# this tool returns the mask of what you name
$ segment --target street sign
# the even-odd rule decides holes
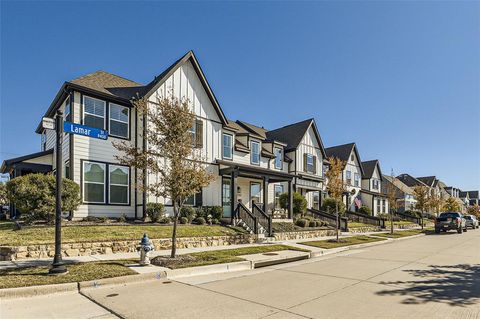
[[[108,139],[108,132],[105,130],[100,129],[82,125],[74,123],[68,122],[64,122],[64,132],[67,133],[75,134],[104,140]]]
[[[49,129],[54,130],[55,128],[55,120],[53,118],[43,117],[42,120],[42,127],[45,129]]]

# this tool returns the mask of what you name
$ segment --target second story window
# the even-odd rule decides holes
[[[189,130],[190,135],[191,133],[193,147],[198,148],[202,148],[203,146],[203,121],[200,119],[196,119],[193,123],[191,128]]]
[[[348,185],[352,185],[352,180],[351,171],[347,170],[346,173],[346,182]]]
[[[283,157],[283,153],[281,148],[276,148],[274,149],[275,157],[275,165],[274,165],[276,169],[282,169]]]
[[[360,185],[360,175],[358,173],[354,173],[354,186],[359,187]]]
[[[304,157],[304,171],[310,173],[315,174],[316,172],[316,156],[315,156],[311,154],[306,154],[305,152]]]
[[[380,183],[378,182],[381,182],[377,179],[373,179],[372,182],[372,187],[374,190],[378,190],[380,186],[379,187]]]
[[[106,105],[105,101],[100,100],[86,96],[84,96],[83,99],[84,108],[83,109],[83,123],[84,125],[101,129],[105,129],[105,111]]]
[[[232,156],[233,150],[233,145],[232,141],[233,139],[232,135],[223,133],[223,153],[222,155],[224,159],[231,159],[234,157]]]
[[[251,141],[251,164],[259,165],[260,163],[260,144],[259,142]]]
[[[124,138],[129,138],[129,115],[130,111],[128,107],[121,106],[116,104],[110,103],[109,106],[109,135]]]

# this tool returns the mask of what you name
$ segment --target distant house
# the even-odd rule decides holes
[[[357,211],[362,205],[360,192],[362,188],[362,177],[364,173],[358,150],[355,143],[350,143],[348,144],[340,145],[328,148],[326,148],[326,153],[328,158],[333,157],[342,160],[345,164],[342,175],[343,180],[347,186],[347,191],[351,193],[354,192],[353,195],[344,196],[344,202],[346,205],[348,210],[353,211]]]
[[[365,161],[361,163],[364,173],[362,177],[362,187],[360,191],[362,204],[370,208],[374,216],[381,214],[388,213],[389,207],[388,199],[382,187],[383,183],[383,179],[379,161],[377,160],[372,160],[370,161]]]
[[[417,202],[415,198],[413,188],[408,186],[399,179],[398,178],[385,175],[383,176],[384,183],[383,184],[386,189],[388,184],[393,184],[396,190],[397,206],[397,211],[402,212],[415,210],[416,202]]]
[[[469,203],[470,206],[479,205],[480,205],[480,199],[479,192],[478,190],[476,191],[468,191]]]

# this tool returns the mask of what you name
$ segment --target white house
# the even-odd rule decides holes
[[[379,214],[384,214],[389,212],[388,200],[386,195],[383,191],[382,185],[383,181],[382,173],[380,168],[380,164],[378,160],[372,160],[370,161],[365,161],[361,163],[364,171],[364,175],[362,177],[362,188],[360,192],[361,194],[362,204],[370,208],[374,216],[377,216]]]
[[[44,116],[54,118],[58,109],[62,110],[66,121],[108,131],[108,139],[104,140],[64,133],[62,152],[64,163],[63,175],[81,185],[82,205],[73,213],[73,218],[92,216],[120,217],[124,214],[129,217],[144,218],[148,201],[164,203],[168,213],[172,211],[171,199],[150,196],[142,192],[137,186],[140,176],[144,176],[144,183],[155,181],[157,176],[145,174],[136,168],[121,165],[118,157],[122,155],[112,144],[123,141],[139,148],[149,148],[142,136],[149,127],[147,119],[139,115],[130,101],[135,97],[147,98],[150,107],[155,107],[159,98],[172,94],[176,97],[188,99],[196,118],[192,131],[196,147],[200,152],[207,168],[217,177],[210,185],[188,200],[187,204],[194,206],[224,206],[224,218],[232,218],[235,210],[242,205],[252,213],[254,208],[274,217],[292,218],[290,210],[280,209],[279,194],[288,193],[291,208],[293,189],[307,196],[309,207],[319,207],[324,188],[322,164],[325,157],[325,151],[315,121],[311,119],[272,130],[268,130],[242,121],[232,121],[227,119],[206,78],[194,54],[191,50],[147,84],[142,84],[102,71],[97,71],[64,83],[46,112]],[[21,175],[20,167],[37,159],[43,163],[40,171],[30,163],[27,172],[55,170],[55,131],[43,128],[40,122],[36,131],[41,137],[42,152],[3,162],[2,171]]]

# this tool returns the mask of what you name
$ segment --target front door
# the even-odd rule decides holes
[[[223,213],[223,217],[230,217],[232,216],[231,205],[231,180],[228,178],[223,178],[222,181],[222,199]]]

